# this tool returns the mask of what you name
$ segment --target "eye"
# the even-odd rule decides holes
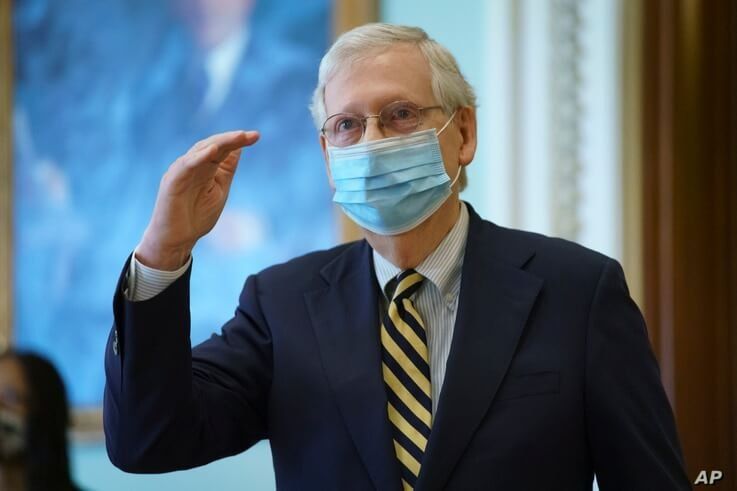
[[[384,114],[388,116],[390,121],[394,123],[402,123],[413,122],[417,120],[419,116],[419,111],[417,107],[410,103],[406,102],[399,102],[397,103],[391,104],[384,109]]]
[[[342,118],[337,121],[335,127],[335,131],[339,133],[342,132],[346,132],[355,130],[358,125],[357,121],[353,118]]]
[[[405,101],[401,101],[387,106],[382,110],[382,123],[388,128],[399,133],[405,133],[413,131],[419,125],[419,108],[413,104]]]
[[[414,115],[412,111],[409,108],[403,107],[395,110],[392,116],[392,119],[397,120],[406,120],[412,118]]]

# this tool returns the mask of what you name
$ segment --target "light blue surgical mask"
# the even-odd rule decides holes
[[[451,189],[460,175],[461,166],[452,182],[445,170],[438,137],[453,119],[455,112],[440,130],[430,129],[399,136],[361,143],[345,147],[328,147],[330,169],[335,187],[334,202],[340,205],[344,212],[361,227],[381,235],[395,235],[411,230],[429,218],[451,196]]]

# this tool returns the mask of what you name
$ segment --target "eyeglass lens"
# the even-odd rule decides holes
[[[327,119],[323,127],[326,137],[332,145],[340,147],[351,145],[359,142],[365,130],[365,118],[352,114],[343,113],[334,115]],[[421,117],[421,109],[416,105],[407,101],[399,101],[386,105],[378,114],[380,125],[390,132],[402,134],[412,132],[419,126]]]

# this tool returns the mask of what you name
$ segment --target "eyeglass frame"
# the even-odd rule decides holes
[[[341,115],[352,116],[361,122],[362,130],[361,136],[358,140],[359,143],[365,134],[367,126],[367,120],[371,118],[378,118],[378,123],[381,128],[385,127],[381,120],[381,113],[388,107],[394,104],[401,103],[408,103],[416,107],[418,114],[418,121],[416,126],[407,132],[407,134],[417,129],[422,124],[423,120],[424,111],[434,109],[444,109],[442,105],[426,106],[418,106],[411,101],[405,100],[398,100],[385,104],[377,114],[369,114],[364,116],[360,116],[356,113],[342,112],[332,114],[325,119],[320,131],[322,135],[326,138],[329,143],[333,144],[327,136],[325,127],[327,122],[333,117]]]

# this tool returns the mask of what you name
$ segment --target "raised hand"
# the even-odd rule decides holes
[[[136,250],[136,259],[147,266],[162,270],[175,270],[186,262],[196,242],[214,227],[224,207],[241,154],[242,148],[254,144],[260,136],[256,131],[232,131],[211,136],[197,143],[185,154],[172,163],[161,181],[152,217]]]

